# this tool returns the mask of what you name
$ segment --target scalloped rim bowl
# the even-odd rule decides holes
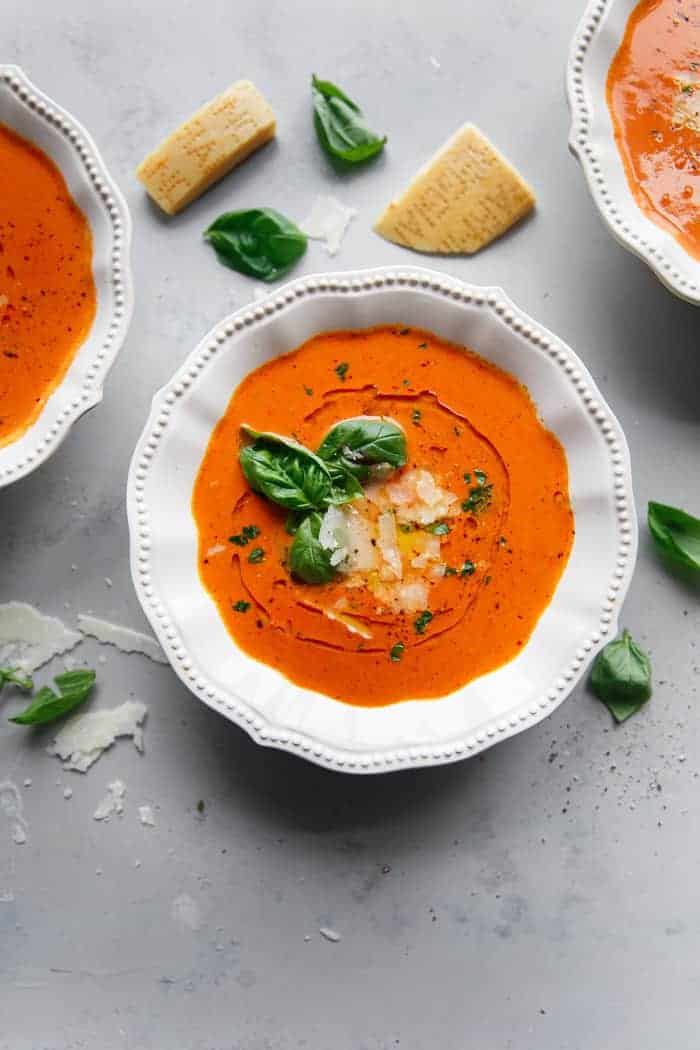
[[[617,241],[645,262],[666,287],[676,295],[694,304],[700,304],[700,261],[692,258],[670,233],[658,226],[640,210],[631,192],[614,136],[614,131],[606,99],[606,86],[609,67],[623,37],[629,16],[639,0],[592,0],[587,6],[571,44],[566,77],[567,93],[572,119],[569,141],[569,149],[581,163],[589,189],[604,221]]]
[[[103,395],[103,382],[126,336],[133,306],[133,296],[129,259],[131,223],[126,203],[108,172],[93,140],[79,122],[35,86],[16,65],[0,65],[0,120],[46,153],[61,171],[73,198],[85,215],[91,228],[93,247],[92,269],[97,293],[97,311],[89,334],[77,351],[61,383],[52,393],[39,417],[19,439],[0,448],[0,488],[30,473],[42,463],[57,449],[77,419],[100,402]]]
[[[366,773],[445,763],[469,756],[540,721],[567,697],[600,647],[616,632],[617,618],[636,561],[637,533],[628,450],[622,430],[583,364],[566,345],[513,305],[500,289],[468,286],[427,269],[389,267],[297,279],[215,325],[153,401],[151,413],[131,462],[127,498],[133,579],[143,608],[178,676],[201,700],[243,728],[260,744],[281,748],[332,769]],[[567,453],[576,535],[571,557],[550,605],[544,611],[528,643],[515,659],[442,699],[407,701],[379,708],[353,707],[295,685],[278,672],[241,652],[228,634],[198,575],[196,528],[191,509],[192,487],[213,428],[224,412],[235,386],[255,367],[323,330],[366,327],[384,323],[422,327],[472,349],[517,377],[529,388],[545,424],[556,433]]]

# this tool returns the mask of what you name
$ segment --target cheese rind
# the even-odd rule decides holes
[[[481,132],[473,124],[467,124],[458,130],[418,174],[401,196],[390,203],[374,227],[375,231],[388,240],[419,251],[446,253],[474,253],[502,234],[535,206],[535,196],[528,184]]]
[[[171,215],[180,211],[259,147],[274,137],[276,126],[275,115],[265,98],[251,82],[246,80],[237,82],[205,105],[160,144],[139,166],[136,173],[148,193],[164,212]]]

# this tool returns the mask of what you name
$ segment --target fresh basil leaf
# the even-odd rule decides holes
[[[400,662],[403,656],[405,649],[405,644],[401,642],[396,642],[390,650],[390,658],[392,662]]]
[[[428,625],[433,620],[433,615],[429,610],[425,610],[418,616],[414,622],[414,628],[417,634],[424,634]]]
[[[361,481],[366,481],[370,476],[369,466],[387,464],[395,468],[404,466],[407,460],[406,439],[403,429],[392,421],[378,417],[357,417],[341,421],[328,432],[318,449],[318,456],[330,463],[338,463]]]
[[[477,486],[472,487],[468,498],[462,502],[462,510],[468,513],[477,513],[485,509],[491,504],[493,485],[480,482]]]
[[[680,509],[650,501],[648,507],[648,527],[659,549],[675,562],[700,572],[700,520]]]
[[[652,691],[651,679],[652,675],[651,664],[648,656],[632,639],[629,631],[624,630],[621,638],[611,642],[597,655],[592,668],[590,679],[591,688],[598,698],[604,702],[618,723],[633,715],[650,698]]]
[[[51,722],[66,714],[85,701],[93,688],[96,676],[93,670],[76,670],[58,675],[54,681],[58,689],[58,694],[49,687],[43,687],[36,693],[28,707],[21,713],[9,720],[14,723],[25,725],[36,725]]]
[[[23,691],[31,691],[33,688],[33,681],[31,677],[18,669],[0,668],[0,691],[5,684],[13,685]]]
[[[359,107],[331,82],[322,80],[312,75],[312,93],[314,109],[314,123],[319,141],[330,159],[342,166],[350,166],[363,163],[381,152],[387,140],[386,136],[380,137],[369,128]]]
[[[239,457],[242,470],[251,488],[271,501],[292,511],[323,510],[333,501],[333,483],[327,464],[319,457],[296,442],[268,432],[258,432],[243,424],[242,430],[252,439],[253,443],[242,448]]]
[[[250,607],[250,602],[242,599],[238,599],[232,606],[233,610],[239,613],[246,613]]]
[[[289,564],[292,574],[303,581],[310,584],[321,584],[329,582],[335,578],[335,570],[330,561],[331,552],[325,549],[319,541],[319,535],[322,519],[319,513],[311,513],[306,517],[297,530],[289,555]]]
[[[329,461],[327,464],[332,480],[331,502],[336,505],[343,504],[363,496],[363,490],[359,480],[345,464],[343,460],[338,461]]]
[[[266,207],[225,213],[218,217],[203,234],[215,250],[220,261],[234,270],[264,281],[274,281],[288,271],[306,251],[307,237],[297,226],[277,211]]]

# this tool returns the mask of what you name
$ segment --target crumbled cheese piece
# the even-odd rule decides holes
[[[155,816],[152,807],[149,805],[143,805],[138,808],[139,816],[141,824],[152,827],[156,826]]]
[[[146,705],[139,701],[127,701],[115,708],[92,711],[74,716],[61,728],[54,741],[47,749],[48,753],[64,759],[64,769],[86,772],[90,767],[117,738],[125,736],[132,737],[138,751],[143,752],[143,732],[141,725],[147,713]]]
[[[322,927],[318,930],[322,937],[331,942],[336,943],[341,940],[341,934],[332,928],[326,927]]]
[[[301,229],[310,238],[325,241],[325,247],[329,255],[333,256],[337,254],[350,222],[358,214],[357,209],[346,206],[330,196],[320,196],[315,199],[310,214],[301,224]]]
[[[402,562],[397,539],[396,519],[392,511],[385,511],[380,514],[378,521],[378,544],[384,563],[380,571],[381,578],[386,580],[403,578],[403,571]]]
[[[65,800],[70,800],[73,796],[73,791],[71,787],[66,787],[63,791],[63,796]]]
[[[111,815],[122,815],[124,810],[123,798],[126,792],[126,787],[122,780],[118,779],[108,784],[108,792],[98,805],[93,815],[93,819],[100,821],[107,821]]]
[[[54,657],[70,651],[82,641],[82,636],[66,627],[60,619],[43,614],[30,605],[13,601],[0,606],[0,665],[18,667],[31,672],[41,667]]]
[[[12,840],[16,845],[21,845],[27,842],[28,824],[23,814],[23,803],[20,791],[16,784],[8,778],[0,782],[0,811],[7,820]]]
[[[152,636],[110,622],[87,614],[78,614],[78,625],[83,635],[91,636],[104,644],[113,645],[121,651],[127,653],[138,653],[146,656],[153,661],[166,664],[168,661],[158,641]]]

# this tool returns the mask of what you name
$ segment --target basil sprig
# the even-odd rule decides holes
[[[96,676],[94,670],[76,670],[57,675],[54,680],[58,693],[49,687],[45,686],[38,690],[28,707],[21,713],[9,719],[13,723],[24,725],[35,725],[49,723],[66,714],[85,701],[93,688]]]
[[[650,697],[652,692],[652,672],[650,658],[632,639],[628,630],[624,630],[621,638],[611,642],[597,655],[592,668],[590,679],[590,685],[593,691],[606,705],[617,722],[621,723],[638,711]]]
[[[240,428],[251,441],[240,450],[239,459],[242,470],[251,488],[272,502],[288,510],[286,530],[295,537],[288,554],[291,573],[305,582],[313,584],[327,583],[334,578],[336,571],[330,560],[330,552],[322,546],[319,537],[323,513],[331,506],[344,504],[363,495],[362,482],[369,479],[371,466],[384,465],[394,468],[404,465],[407,459],[405,433],[396,423],[376,417],[359,417],[339,422],[328,432],[316,454],[293,439],[270,432],[260,432],[245,424]]]
[[[318,79],[314,73],[312,77],[312,94],[314,109],[314,123],[318,139],[324,150],[334,163],[340,167],[348,167],[363,163],[381,152],[387,140],[386,136],[380,137],[369,128],[359,107],[331,82]]]
[[[318,512],[312,512],[302,522],[296,532],[289,554],[289,564],[291,573],[308,584],[321,584],[329,582],[335,577],[335,570],[330,561],[331,552],[322,546],[319,539],[322,517]]]
[[[215,250],[220,261],[234,270],[264,281],[274,281],[288,271],[306,251],[307,237],[295,224],[277,211],[267,208],[258,208],[225,213],[218,217],[203,234]]]
[[[654,502],[648,502],[648,526],[658,548],[673,561],[687,568],[700,572],[700,520],[680,509]]]

